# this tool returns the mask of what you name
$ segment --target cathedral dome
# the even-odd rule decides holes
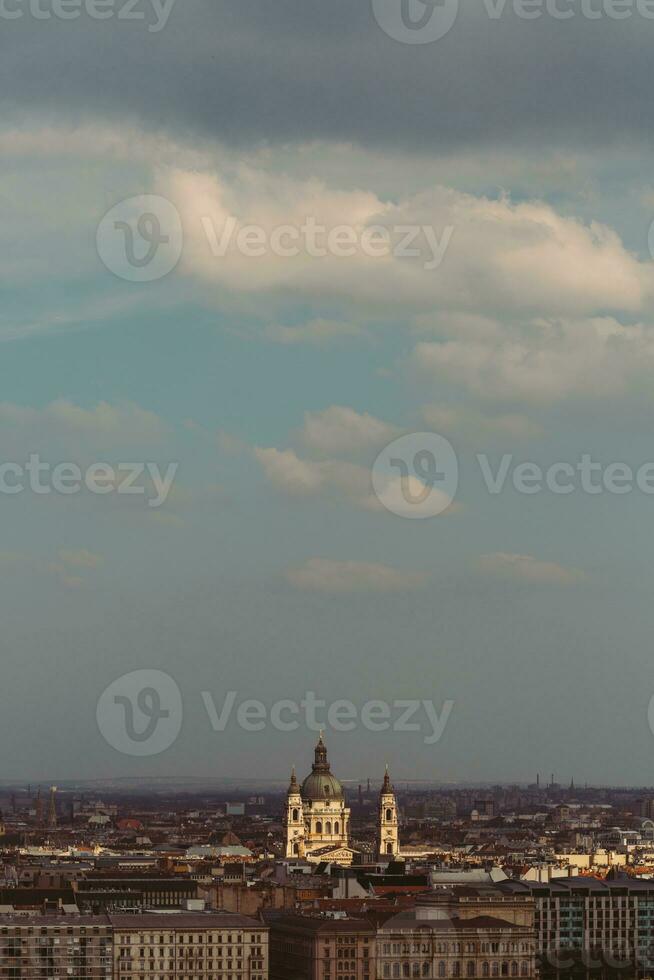
[[[327,756],[327,751],[321,734],[315,753],[315,761],[312,767],[312,772],[303,782],[301,792],[302,800],[316,802],[325,802],[331,800],[344,801],[344,794],[342,785],[331,772]]]
[[[304,781],[302,785],[301,792],[302,798],[307,801],[327,801],[331,799],[340,801],[344,799],[343,789],[340,783],[330,772],[326,773],[320,773],[312,772]]]

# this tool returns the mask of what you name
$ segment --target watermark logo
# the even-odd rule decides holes
[[[387,35],[393,39],[408,44],[429,44],[439,40],[449,33],[456,22],[459,11],[459,0],[372,0],[373,13],[378,24]]]
[[[434,226],[413,224],[384,226],[380,225],[357,226],[344,224],[329,226],[318,222],[314,216],[307,215],[301,224],[281,224],[269,229],[261,225],[239,223],[237,218],[231,215],[217,228],[210,216],[202,216],[201,222],[212,256],[220,259],[236,254],[249,258],[261,258],[268,256],[291,259],[305,256],[314,259],[334,258],[345,259],[359,256],[375,259],[417,260],[426,272],[440,269],[454,234],[455,226],[446,226],[439,232]]]
[[[476,0],[475,6],[492,22],[497,22],[510,15],[522,21],[537,22],[544,18],[564,22],[580,18],[594,22],[600,20],[622,21],[637,17],[650,21],[654,18],[654,0]],[[390,38],[406,44],[429,44],[439,40],[447,35],[456,22],[459,11],[459,0],[372,0],[373,13],[378,24]]]
[[[32,453],[26,461],[0,461],[0,496],[12,496],[28,491],[44,497],[55,493],[64,496],[76,495],[84,491],[101,496],[111,494],[140,496],[147,501],[149,507],[158,508],[165,504],[172,489],[179,467],[177,462],[168,463],[165,468],[154,462],[126,462],[113,465],[106,462],[95,462],[84,469],[72,460],[55,464],[42,460],[38,453]]]
[[[458,461],[453,446],[444,436],[431,432],[425,432],[405,435],[395,440],[380,452],[372,468],[372,483],[375,494],[384,507],[395,515],[412,519],[424,519],[434,517],[448,509],[454,501],[458,486]]]
[[[268,729],[286,733],[296,732],[302,728],[316,733],[326,729],[338,732],[351,732],[362,729],[374,733],[392,732],[422,734],[424,744],[433,745],[440,741],[455,704],[453,700],[444,701],[440,710],[434,701],[427,699],[397,699],[392,702],[372,700],[359,705],[348,699],[338,699],[331,702],[318,698],[315,692],[308,691],[301,700],[283,699],[268,705],[257,699],[239,699],[238,692],[230,691],[219,704],[210,692],[204,690],[201,695],[213,732],[224,732],[231,722],[235,721],[240,730],[248,732],[262,732]]]
[[[522,460],[509,453],[496,458],[479,452],[474,459],[483,489],[492,497],[510,491],[526,496],[550,494],[564,496],[581,493],[589,496],[641,494],[646,497],[654,496],[654,460],[645,460],[634,466],[623,461],[599,461],[589,453],[583,453],[575,460],[556,460],[545,464],[530,460]],[[387,510],[395,515],[411,519],[429,518],[442,513],[454,504],[458,486],[458,460],[452,444],[444,437],[432,431],[405,435],[395,440],[380,453],[372,467],[372,487],[378,499]]]
[[[143,283],[161,279],[175,269],[181,257],[183,245],[183,231],[179,213],[171,202],[159,195],[139,195],[123,201],[113,207],[104,215],[97,229],[96,240],[98,255],[106,267],[116,276],[127,281]]]
[[[97,21],[115,20],[123,22],[139,22],[147,27],[148,33],[158,33],[165,28],[176,0],[0,0],[0,20],[13,21],[28,17],[41,21],[49,21],[53,19],[64,21],[72,21],[84,16]]]
[[[417,263],[428,273],[439,270],[444,261],[455,232],[454,225],[440,227],[417,224],[374,225],[324,224],[309,214],[296,224],[279,224],[271,226],[242,222],[230,214],[218,224],[208,215],[200,215],[198,222],[188,221],[187,232],[197,234],[214,260],[226,260],[242,257],[248,259],[351,259],[396,260]],[[140,195],[121,202],[110,209],[101,220],[96,233],[97,251],[104,265],[119,278],[137,283],[150,282],[163,278],[177,266],[184,247],[184,233],[179,212],[173,203],[158,195]]]
[[[267,703],[232,690],[215,697],[211,691],[200,691],[196,703],[198,714],[205,717],[212,731],[221,734],[233,727],[247,733],[277,732],[290,733],[303,729],[313,732],[328,730],[336,732],[366,731],[372,733],[389,732],[418,735],[425,745],[434,746],[443,736],[455,704],[453,700],[444,700],[440,705],[430,699],[396,699],[392,701],[372,700],[359,704],[344,698],[328,701],[309,691],[299,700],[287,698]],[[107,687],[98,700],[96,714],[98,727],[106,742],[117,751],[127,755],[144,757],[160,754],[172,746],[181,732],[183,713],[180,689],[172,676],[157,670],[138,670],[122,676]]]
[[[118,752],[132,756],[143,757],[157,755],[167,750],[176,740],[181,730],[183,715],[182,699],[178,684],[167,674],[158,670],[138,670],[122,676],[108,686],[99,698],[96,711],[96,717],[99,730],[107,743]]]

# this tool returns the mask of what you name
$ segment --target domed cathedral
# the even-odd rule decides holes
[[[312,770],[300,787],[293,769],[288,795],[284,822],[287,858],[300,857],[314,863],[330,861],[345,865],[351,864],[357,851],[350,847],[350,810],[346,804],[345,795],[341,784],[331,771],[325,744],[321,733],[315,752],[315,759]]]

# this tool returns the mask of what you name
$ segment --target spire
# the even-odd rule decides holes
[[[293,794],[297,794],[300,792],[298,783],[296,775],[296,769],[293,765],[292,770],[291,779],[288,792],[289,795]]]
[[[312,768],[314,772],[330,772],[330,766],[328,760],[327,751],[323,737],[323,733],[321,730],[319,740],[315,749],[315,761]]]
[[[393,793],[393,787],[390,778],[388,765],[386,765],[385,774],[382,789],[382,794]]]

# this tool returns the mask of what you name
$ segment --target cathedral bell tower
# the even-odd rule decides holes
[[[287,803],[284,821],[284,825],[286,841],[286,849],[285,854],[286,858],[300,857],[304,856],[304,847],[305,825],[303,809],[303,804],[300,787],[297,781],[295,767],[293,767],[287,798]]]
[[[389,772],[387,767],[379,799],[379,858],[395,858],[400,854],[399,838],[399,829],[396,797],[390,779]]]

